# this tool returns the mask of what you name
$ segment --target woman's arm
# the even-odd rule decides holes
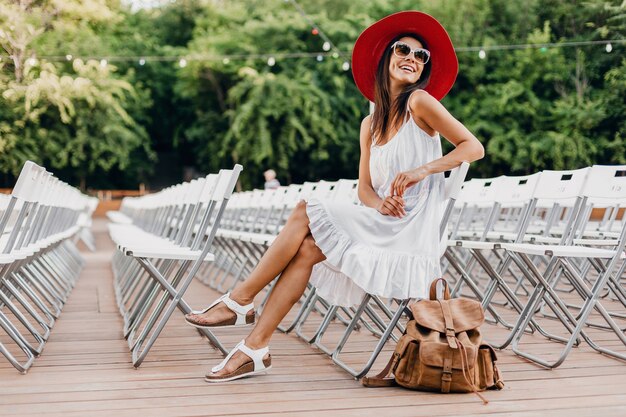
[[[425,91],[418,91],[411,97],[409,105],[412,113],[423,123],[435,131],[439,132],[451,143],[455,146],[453,150],[442,157],[409,171],[398,174],[392,183],[392,194],[402,196],[406,188],[416,184],[431,174],[438,173],[455,168],[463,162],[472,162],[482,158],[484,154],[484,148],[478,140],[465,126],[453,117],[441,103]]]
[[[371,179],[369,167],[371,139],[371,116],[366,116],[362,122],[360,132],[360,149],[361,153],[359,165],[358,197],[364,205],[378,210],[381,214],[401,217],[406,214],[404,210],[404,200],[400,197],[389,197],[384,200],[379,197],[374,190],[371,184]]]

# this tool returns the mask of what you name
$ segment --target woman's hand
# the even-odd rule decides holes
[[[412,170],[403,172],[397,174],[393,181],[391,185],[391,194],[394,196],[398,196],[402,197],[406,189],[418,183],[427,177],[429,174],[426,168],[422,166]]]
[[[388,215],[396,217],[401,218],[406,215],[406,211],[404,209],[404,201],[402,197],[398,196],[388,196],[382,201],[378,210],[382,215]]]

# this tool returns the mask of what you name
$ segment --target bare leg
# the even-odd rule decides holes
[[[306,202],[300,201],[291,214],[283,229],[261,259],[250,275],[245,281],[238,283],[231,293],[229,297],[243,306],[253,302],[255,296],[288,266],[298,251],[303,241],[310,231],[308,227],[309,221],[306,211]],[[217,323],[229,319],[234,313],[221,302],[206,313],[187,315],[195,321],[200,321],[206,324]],[[251,310],[250,315],[255,314]]]
[[[272,245],[268,249],[250,275],[245,281],[239,283],[234,289],[231,294],[231,298],[241,304],[246,304],[252,302],[255,296],[285,269],[297,253],[304,239],[309,235],[310,231],[308,227],[309,221],[306,211],[306,202],[300,201],[290,216],[283,229],[276,238]]]
[[[259,349],[268,345],[271,337],[276,328],[292,307],[300,298],[305,290],[310,277],[313,266],[317,263],[322,261],[326,258],[316,245],[312,236],[308,235],[303,241],[296,254],[281,275],[273,290],[260,318],[255,327],[246,339],[245,344],[252,349]],[[223,369],[213,375],[229,374],[250,360],[246,355],[238,351],[229,361]]]

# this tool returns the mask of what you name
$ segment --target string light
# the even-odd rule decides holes
[[[482,49],[480,50],[478,55],[480,59],[485,59],[486,57],[486,53],[484,49]]]
[[[312,28],[311,33],[316,36],[319,35],[324,41],[324,45],[328,44],[328,49],[322,48],[326,51],[335,50],[337,49],[333,43],[329,38],[320,28],[313,20],[304,10],[302,6],[295,0],[289,0],[294,7],[298,12],[309,24]]]
[[[139,61],[139,65],[143,66],[144,64],[145,66],[146,60],[143,58],[141,58]]]
[[[316,60],[317,58],[318,63],[319,62],[323,61],[324,57],[323,59],[323,55],[319,54],[321,55],[317,55]]]
[[[105,59],[101,59],[100,62],[100,66],[102,67],[106,67],[108,63],[109,62]]]
[[[348,71],[350,68],[350,63],[346,61],[342,64],[342,70],[344,71]]]
[[[30,58],[27,60],[27,64],[30,66],[33,66],[37,64],[37,60],[34,58]]]
[[[54,55],[41,55],[37,57],[49,61],[70,61],[74,59],[103,61],[110,62],[127,62],[143,60],[157,62],[178,62],[181,67],[187,66],[188,61],[221,61],[226,64],[236,60],[261,60],[266,61],[271,57],[282,60],[304,58],[318,58],[330,57],[335,58],[344,57],[349,58],[352,52],[335,49],[331,45],[331,51],[307,52],[292,52],[265,54],[238,54],[218,55],[194,54],[186,55],[184,59],[179,56],[156,55],[150,56],[89,56],[75,57],[70,54],[58,56]],[[612,52],[615,44],[620,45],[626,43],[626,39],[611,39],[613,40],[597,41],[565,42],[561,43],[502,45],[455,47],[457,53],[468,52],[478,52],[480,56],[491,51],[526,49],[533,49],[582,46],[604,45],[607,52]]]
[[[275,58],[272,56],[268,58],[267,63],[270,67],[274,66],[276,62]]]
[[[325,51],[329,51],[331,47],[329,42],[325,41],[323,44],[322,50],[323,49]]]

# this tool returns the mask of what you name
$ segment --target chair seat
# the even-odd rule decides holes
[[[500,242],[470,241],[472,240],[448,240],[448,246],[453,247],[463,247],[469,249],[490,250],[495,249],[499,249],[504,244]]]
[[[237,231],[222,229],[218,229],[217,236],[222,238],[233,239],[256,244],[263,245],[269,245],[273,242],[276,237],[275,235],[268,234],[245,232],[241,231]]]
[[[614,239],[574,239],[573,242],[575,245],[586,246],[606,246],[613,247],[618,244],[618,240]],[[561,238],[552,236],[540,236],[526,235],[524,240],[531,243],[537,243],[557,245],[561,242]]]
[[[128,216],[123,213],[119,211],[108,211],[107,210],[106,215],[112,222],[120,224],[131,224],[134,222]]]
[[[152,258],[178,260],[187,260],[194,261],[199,259],[201,255],[201,251],[188,249],[175,251],[170,248],[155,248],[145,247],[143,248],[139,247],[137,248],[124,248],[125,255],[137,258]],[[213,262],[215,259],[215,255],[211,253],[208,253],[203,260],[203,262]]]
[[[560,257],[589,258],[612,258],[617,253],[613,250],[601,249],[582,246],[570,246],[548,245],[539,245],[527,243],[520,243],[508,244],[502,244],[503,248],[509,251],[519,253],[523,253],[531,255],[546,255]],[[625,259],[626,255],[622,252],[621,259]]]
[[[201,250],[193,250],[187,247],[182,246],[170,240],[149,233],[133,225],[125,224],[118,224],[110,223],[109,228],[110,236],[117,246],[119,250],[127,256],[146,258],[173,259],[174,260],[196,260],[200,258]],[[210,262],[215,259],[214,255],[210,253],[205,257],[204,261]]]

